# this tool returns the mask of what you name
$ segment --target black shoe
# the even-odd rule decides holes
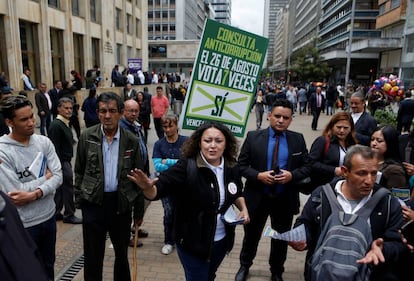
[[[271,281],[283,281],[283,277],[282,279],[281,275],[276,274],[272,274]]]
[[[134,237],[131,237],[129,244],[129,247],[134,247]],[[143,243],[138,240],[137,243],[137,247],[142,247],[143,245]]]
[[[249,268],[248,268],[245,266],[241,266],[235,276],[235,281],[245,281],[247,278],[247,276],[249,272]]]
[[[147,238],[149,234],[148,231],[141,229],[139,229],[138,232],[138,237],[141,238]]]
[[[82,223],[82,219],[77,217],[74,215],[73,215],[69,217],[64,217],[63,220],[64,223],[75,224],[80,224]]]
[[[63,215],[60,213],[56,213],[55,215],[56,221],[59,221],[63,220]]]

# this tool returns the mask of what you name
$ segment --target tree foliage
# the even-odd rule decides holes
[[[314,81],[325,81],[331,70],[327,63],[323,62],[318,49],[315,45],[315,43],[311,43],[306,46],[302,48],[294,55],[291,68],[292,75],[296,78],[294,79],[305,82]]]

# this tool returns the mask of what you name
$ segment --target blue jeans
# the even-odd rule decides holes
[[[169,196],[161,198],[164,211],[164,216],[163,220],[164,226],[164,243],[166,244],[175,245],[173,230],[174,210],[174,199],[170,196]]]
[[[44,222],[34,226],[26,228],[33,240],[37,246],[47,273],[49,280],[54,280],[54,270],[55,256],[56,234],[56,221],[54,216],[52,218]]]
[[[42,135],[46,136],[48,132],[51,121],[51,115],[49,114],[45,114],[44,116],[40,116],[40,131],[41,135]]]
[[[221,240],[214,242],[210,261],[205,260],[197,257],[187,252],[179,245],[177,245],[177,252],[185,272],[186,281],[211,281],[215,280],[217,270],[224,258],[226,254],[227,250],[226,240],[225,238]]]

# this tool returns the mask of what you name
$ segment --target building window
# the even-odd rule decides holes
[[[128,14],[127,15],[127,19],[126,23],[127,27],[126,25],[127,32],[128,34],[132,34],[132,15]]]
[[[85,73],[84,62],[83,64],[84,58],[83,36],[80,34],[73,33],[73,37],[74,59],[75,70],[82,74],[83,73]]]
[[[0,16],[0,50],[7,50],[6,45],[4,21],[4,16]],[[8,71],[7,56],[6,52],[0,52],[0,76],[4,71],[6,75],[6,78],[9,74]]]
[[[130,58],[134,58],[132,52],[132,47],[128,46],[127,49],[127,58],[129,59]]]
[[[58,29],[52,28],[50,28],[50,37],[51,51],[52,63],[53,81],[57,80],[61,80],[65,78],[66,76],[64,66],[64,58],[63,35],[63,31]]]
[[[32,23],[20,20],[19,22],[20,36],[21,49],[22,63],[22,70],[28,67],[31,69],[31,81],[36,84],[37,81],[40,81],[41,77],[40,76],[40,71],[39,64],[40,66],[39,55],[39,48],[38,44],[39,40],[38,33],[38,28],[37,24]]]
[[[385,6],[386,3],[385,2],[379,6],[379,15],[381,15],[385,13],[386,11],[386,4]]]
[[[140,36],[140,31],[139,33],[141,26],[140,28],[140,23],[139,19],[136,19],[135,22],[135,35],[138,39]]]
[[[116,28],[117,30],[121,31],[121,17],[122,19],[121,11],[120,9],[116,9],[116,16],[115,14],[116,18],[115,20]]]
[[[116,60],[119,65],[121,61],[121,60],[122,44],[116,44]]]
[[[59,2],[61,1],[57,0],[48,0],[48,4],[50,7],[59,8],[60,8],[60,4]]]
[[[90,0],[90,18],[92,22],[98,22],[98,13],[97,0]]]
[[[166,48],[167,49],[166,45],[151,45],[153,46],[149,46],[149,57],[151,58],[155,58],[166,57],[167,52]]]
[[[391,0],[391,9],[394,9],[400,7],[401,3],[401,1],[399,0]]]
[[[92,62],[93,66],[98,65],[96,66],[100,66],[100,40],[96,38],[92,38],[92,58]]]
[[[79,5],[80,7],[79,2],[81,0],[72,0],[72,15],[76,16],[80,16],[80,9]]]

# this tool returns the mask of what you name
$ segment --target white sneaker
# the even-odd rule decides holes
[[[161,252],[162,254],[167,255],[171,254],[173,251],[173,247],[174,249],[173,245],[167,244],[166,244],[162,247]]]

